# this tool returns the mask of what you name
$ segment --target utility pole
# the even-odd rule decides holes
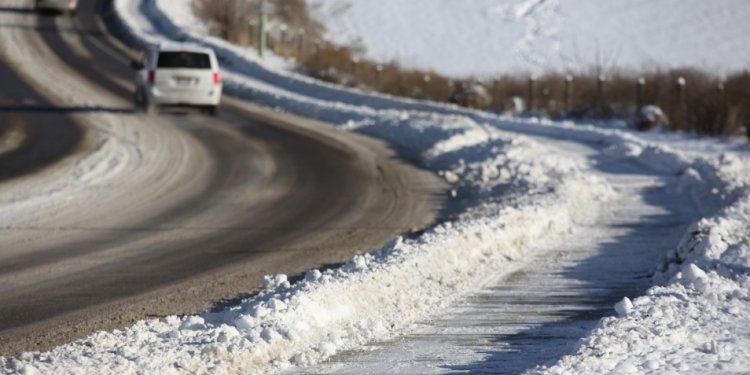
[[[268,0],[260,0],[259,9],[260,18],[259,22],[258,43],[258,56],[262,59],[265,53],[267,41],[266,29],[268,6]]]

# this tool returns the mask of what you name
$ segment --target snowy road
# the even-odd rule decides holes
[[[221,118],[215,119],[177,111],[153,118],[132,112],[129,54],[100,29],[96,19],[101,1],[81,1],[77,18],[38,16],[30,11],[31,0],[8,3],[0,18],[7,26],[0,34],[0,53],[9,68],[3,74],[25,82],[33,94],[49,102],[47,113],[35,105],[8,108],[8,115],[18,111],[44,133],[33,135],[31,160],[41,162],[46,154],[52,155],[39,172],[22,175],[4,169],[9,178],[1,184],[0,210],[0,353],[49,348],[101,329],[119,328],[148,316],[195,312],[253,291],[267,272],[299,273],[310,268],[339,263],[396,235],[430,224],[440,203],[438,178],[397,160],[382,143],[339,132],[314,122],[265,110],[241,101],[228,99]],[[65,114],[86,130],[75,155],[58,132],[66,127]],[[37,165],[16,157],[11,164],[29,169]],[[63,151],[46,146],[52,136]],[[8,93],[22,103],[23,90]]]
[[[648,171],[643,165],[601,155],[599,151],[577,143],[554,141],[565,156],[584,155],[592,159],[597,171],[617,191],[617,198],[610,201],[592,222],[577,225],[563,242],[538,250],[532,258],[516,260],[446,311],[428,321],[417,322],[405,335],[383,342],[373,342],[356,351],[340,353],[324,364],[310,369],[296,369],[288,373],[380,374],[385,373],[412,373],[417,374],[467,372],[471,373],[514,374],[545,364],[554,364],[561,356],[574,353],[580,339],[588,334],[604,316],[614,315],[614,305],[624,297],[633,298],[642,295],[651,284],[650,275],[660,257],[678,242],[689,225],[700,216],[689,194],[675,190],[676,177]]]
[[[17,177],[32,173],[53,163],[70,154],[75,152],[83,137],[82,130],[67,114],[76,112],[76,108],[55,108],[31,88],[20,80],[0,61],[0,131],[0,181]],[[52,122],[56,123],[55,127],[45,126]]]

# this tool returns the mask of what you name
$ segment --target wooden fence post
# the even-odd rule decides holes
[[[254,47],[257,47],[257,40],[258,42],[257,32],[256,27],[257,29],[257,24],[255,21],[251,21],[250,24],[249,28],[250,36],[250,45]]]
[[[375,87],[376,91],[381,89],[381,85],[382,73],[384,68],[381,64],[377,64],[375,67]]]
[[[494,79],[492,85],[492,100],[494,104],[494,106],[499,107],[503,104],[499,97],[499,90],[500,88],[498,79]]]
[[[359,58],[355,57],[353,57],[351,61],[351,73],[353,77],[356,77],[358,72],[358,68]]]
[[[644,105],[644,89],[646,82],[645,78],[643,77],[639,77],[636,82],[636,97],[635,101],[636,105],[636,113],[640,112],[640,111]]]
[[[320,51],[320,46],[321,42],[317,40],[316,39],[313,43],[313,51],[314,55],[318,55]]]
[[[423,89],[423,97],[428,98],[429,96],[429,86],[432,79],[430,75],[429,74],[425,74],[423,77],[423,84],[424,82]]]
[[[299,31],[298,29],[297,40],[297,52],[298,58],[303,58],[304,54],[304,38],[305,40],[304,30],[300,29]]]
[[[686,119],[686,94],[686,81],[684,77],[681,76],[676,79],[676,88],[677,120],[677,125],[683,129],[683,130],[687,130]]]
[[[599,105],[603,105],[605,101],[605,90],[606,76],[602,74],[598,76],[597,89],[597,96],[598,96],[597,100],[599,101]]]
[[[569,74],[565,76],[564,89],[564,111],[566,114],[572,110],[572,106],[573,84],[573,76]]]
[[[534,111],[536,107],[536,88],[537,78],[533,75],[529,77],[528,86],[528,111]]]

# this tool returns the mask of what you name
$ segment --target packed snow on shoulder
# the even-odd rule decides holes
[[[690,66],[723,73],[746,70],[750,56],[750,50],[743,48],[750,26],[746,21],[750,15],[750,4],[742,0],[711,2],[699,0],[663,0],[636,2],[625,0],[477,0],[467,1],[445,0],[391,0],[369,1],[339,0],[307,0],[314,17],[328,28],[326,38],[340,45],[363,51],[367,57],[383,63],[395,62],[404,67],[429,70],[455,77],[489,77],[510,72],[544,73],[550,70],[563,71],[583,69],[596,66],[632,68],[675,67]]]
[[[748,158],[725,154],[712,163],[698,162],[693,166],[702,165],[705,171],[700,172],[692,166],[682,169],[682,187],[694,189],[700,187],[707,201],[724,201],[730,203],[715,215],[697,222],[673,251],[665,255],[655,277],[657,284],[644,295],[631,301],[627,298],[616,305],[617,316],[603,319],[597,329],[588,337],[583,340],[576,354],[564,357],[554,367],[538,368],[534,372],[555,374],[578,373],[663,373],[667,371],[678,373],[747,373],[750,356],[750,227],[750,192],[748,182]],[[717,178],[706,182],[707,178]]]
[[[701,198],[708,219],[700,221],[659,267],[660,286],[652,287],[646,295],[617,305],[618,316],[603,319],[599,328],[582,341],[578,354],[563,358],[556,366],[535,370],[550,373],[669,370],[679,371],[684,364],[692,369],[731,370],[750,362],[750,316],[747,230],[750,223],[747,206],[750,156],[746,147],[727,142],[691,140],[689,136],[631,133],[626,130],[531,119],[520,120],[438,104],[410,101],[322,84],[246,57],[250,52],[178,26],[183,23],[188,3],[162,0],[115,0],[116,12],[133,37],[143,43],[175,39],[212,46],[224,61],[228,92],[267,106],[318,119],[390,142],[401,154],[418,160],[453,185],[451,194],[461,210],[454,220],[440,224],[414,239],[395,238],[383,248],[355,257],[339,269],[308,271],[303,280],[292,284],[285,275],[266,276],[261,293],[223,311],[142,321],[123,331],[101,332],[45,353],[28,353],[3,360],[3,372],[86,373],[262,373],[318,363],[343,350],[391,337],[436,313],[482,281],[485,276],[552,243],[564,242],[572,225],[590,220],[599,207],[617,194],[600,178],[592,177],[587,159],[568,155],[561,157],[554,144],[541,141],[545,137],[600,144],[605,152],[635,159],[682,177],[679,189],[688,189]]]

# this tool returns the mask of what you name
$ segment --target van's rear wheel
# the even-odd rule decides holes
[[[133,99],[134,99],[135,107],[140,110],[147,114],[159,114],[159,108],[158,104],[153,103],[148,100],[148,98],[142,89],[137,89],[134,94]]]
[[[138,88],[133,94],[133,99],[135,107],[142,110],[144,106],[144,101],[142,91]]]
[[[215,117],[218,115],[218,106],[207,106],[205,110],[210,116]]]
[[[145,102],[144,108],[145,112],[150,115],[155,115],[159,113],[159,105],[148,101]]]

